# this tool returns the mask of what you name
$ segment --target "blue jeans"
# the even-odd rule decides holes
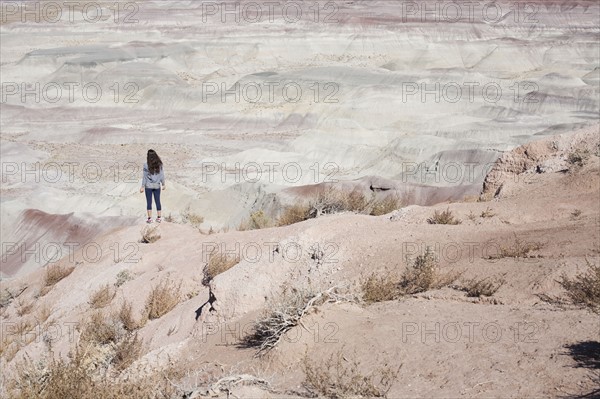
[[[154,196],[154,200],[156,204],[157,211],[162,211],[161,207],[160,196],[161,190],[160,188],[156,189],[145,188],[145,193],[147,205],[147,210],[150,211],[152,210],[152,196]]]

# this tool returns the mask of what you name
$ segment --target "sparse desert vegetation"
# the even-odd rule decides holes
[[[567,162],[571,165],[577,167],[583,167],[586,162],[590,157],[590,155],[591,155],[589,150],[579,148],[574,150],[567,155]]]
[[[102,398],[139,399],[143,398],[156,399],[174,398],[178,393],[177,389],[168,381],[169,372],[162,373],[156,372],[150,375],[133,380],[122,380],[106,372],[106,366],[99,365],[98,369],[89,368],[95,361],[93,353],[77,345],[71,352],[68,360],[48,356],[42,361],[35,361],[28,356],[16,366],[15,379],[9,384],[10,392],[8,396],[11,399],[48,399],[69,398],[92,399]]]
[[[370,303],[389,301],[397,299],[402,295],[399,289],[400,276],[396,271],[386,270],[379,272],[374,272],[362,279],[361,284],[362,297],[365,302]]]
[[[99,288],[91,294],[88,302],[92,309],[99,309],[105,307],[109,305],[116,294],[116,292],[109,284],[105,284]]]
[[[44,278],[44,284],[43,282],[44,287],[52,287],[60,281],[70,275],[73,271],[75,267],[69,267],[63,266],[56,264],[58,265],[51,265],[46,268],[46,272]]]
[[[365,373],[362,369],[361,363],[356,354],[349,356],[346,350],[342,349],[334,353],[323,363],[316,362],[309,356],[305,354],[303,365],[305,376],[304,386],[315,396],[337,399],[348,398],[373,398],[386,397],[400,372],[401,366],[396,367],[384,364],[369,373]]]
[[[461,221],[455,217],[451,210],[449,208],[441,212],[437,210],[434,213],[427,221],[430,225],[431,224],[456,225],[461,224]]]
[[[189,206],[181,212],[181,220],[183,224],[189,224],[197,228],[204,222],[204,217],[196,213],[191,211]],[[169,221],[172,221],[173,219],[171,216]]]
[[[311,207],[307,204],[297,204],[285,208],[281,215],[279,217],[277,223],[278,226],[285,226],[305,221],[311,218]]]
[[[211,280],[215,278],[218,275],[228,270],[240,262],[239,256],[233,256],[220,253],[214,250],[209,256],[207,264],[203,267],[203,278],[202,283],[204,286],[208,286]]]
[[[451,284],[460,277],[461,273],[452,271],[443,273],[440,268],[439,264],[433,251],[428,246],[422,255],[417,256],[414,261],[409,267],[401,276],[399,284],[400,292],[404,295],[409,295],[424,292],[429,290],[442,288]]]
[[[375,216],[385,215],[404,206],[404,202],[398,195],[392,194],[386,196],[381,199],[376,199],[374,195],[370,197],[358,190],[347,191],[331,188],[320,190],[306,202],[300,203],[285,207],[277,219],[273,220],[262,211],[253,212],[248,219],[240,224],[238,230],[253,230],[277,226],[286,226],[322,216],[344,212],[350,212]]]
[[[238,227],[238,231],[244,231],[262,229],[266,228],[273,227],[274,223],[272,219],[263,211],[259,210],[251,213],[248,219],[244,221],[242,221]]]
[[[124,329],[130,332],[135,330],[140,327],[140,322],[136,320],[133,315],[132,304],[128,301],[123,301],[116,315],[122,324]]]
[[[181,289],[181,283],[178,284],[171,280],[165,279],[160,284],[153,286],[146,300],[144,314],[147,319],[151,320],[159,318],[166,314],[178,305],[182,298]]]
[[[529,254],[534,251],[538,251],[544,247],[543,243],[539,241],[526,241],[515,233],[514,232],[512,244],[506,245],[493,245],[489,248],[499,248],[496,254],[488,255],[488,259],[518,258],[524,258],[533,257]]]
[[[114,284],[116,288],[120,287],[125,284],[125,283],[134,279],[134,277],[129,270],[122,270],[117,274],[115,283]]]
[[[490,218],[496,215],[491,208],[487,207],[486,210],[482,211],[480,215],[481,218]]]
[[[559,282],[559,283],[567,292],[568,297],[576,304],[585,306],[596,313],[600,313],[600,265],[593,264],[586,258],[587,271],[579,274],[575,278],[570,278],[563,274]]]
[[[281,297],[275,300],[271,300],[260,317],[255,322],[252,328],[251,333],[243,337],[241,344],[244,347],[251,347],[257,349],[256,356],[258,357],[267,353],[274,348],[283,336],[290,330],[298,325],[303,316],[318,306],[328,302],[332,302],[343,301],[348,299],[338,296],[335,287],[323,292],[316,292],[312,289],[300,290],[293,288],[289,291],[285,291]]]
[[[445,287],[450,285],[461,276],[461,272],[452,271],[442,272],[438,262],[434,253],[428,246],[425,252],[414,259],[403,273],[399,274],[395,271],[386,270],[385,272],[373,273],[361,281],[361,288],[363,300],[368,303],[388,301],[395,300],[407,295],[411,295]]]
[[[457,288],[461,290],[466,292],[469,297],[493,296],[506,282],[503,278],[491,278],[487,277],[481,278],[474,277],[474,278],[462,281]]]

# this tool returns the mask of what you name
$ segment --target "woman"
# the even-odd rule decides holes
[[[147,206],[147,214],[148,216],[147,223],[152,223],[152,196],[156,204],[157,212],[157,217],[156,222],[161,223],[161,201],[160,203],[161,183],[163,191],[166,188],[162,161],[154,150],[150,149],[147,154],[147,161],[143,167],[143,175],[142,186],[140,189],[140,193],[145,191]]]

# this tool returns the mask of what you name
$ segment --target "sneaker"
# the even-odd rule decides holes
[[[157,223],[161,223],[161,217],[159,217],[161,216],[157,217],[156,221]]]
[[[152,222],[152,218],[149,217],[146,222],[149,224],[153,223]]]

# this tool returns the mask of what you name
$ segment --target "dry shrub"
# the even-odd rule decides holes
[[[98,289],[98,290],[92,293],[88,302],[93,309],[97,309],[105,307],[110,304],[112,300],[116,294],[116,291],[111,288],[109,284],[106,284]]]
[[[571,211],[570,218],[572,220],[577,220],[582,215],[582,211],[579,209],[577,209],[572,212]]]
[[[578,167],[583,167],[585,163],[589,158],[590,154],[589,150],[583,149],[577,149],[568,154],[567,158],[567,162],[571,165]]]
[[[46,268],[46,272],[44,276],[44,284],[43,282],[44,287],[51,287],[63,279],[70,275],[73,271],[75,267],[63,267],[59,265],[51,265]]]
[[[8,395],[9,399],[61,399],[65,398],[94,399],[102,398],[111,399],[160,399],[182,397],[181,393],[169,380],[174,377],[167,371],[163,373],[155,372],[147,376],[137,379],[130,378],[126,380],[122,380],[100,371],[90,371],[88,366],[90,354],[81,348],[77,347],[69,355],[69,360],[51,358],[44,361],[34,361],[28,356],[16,366],[16,376],[8,387],[10,390]]]
[[[0,342],[0,357],[4,358],[6,362],[12,361],[20,349],[20,345],[16,341],[7,339]]]
[[[491,296],[495,294],[506,282],[503,278],[493,279],[488,278],[490,277],[479,279],[475,277],[471,279],[463,281],[459,287],[459,289],[466,292],[468,297],[472,297]]]
[[[388,214],[404,206],[404,201],[400,200],[402,199],[396,195],[389,195],[383,199],[374,201],[371,207],[370,215],[375,216],[379,216]]]
[[[336,302],[349,300],[338,295],[335,286],[326,291],[317,293],[311,290],[298,290],[294,288],[290,291],[284,291],[283,295],[277,300],[270,302],[260,316],[255,322],[250,333],[242,338],[241,347],[248,347],[257,348],[257,352],[254,356],[260,356],[267,353],[276,346],[285,333],[299,324],[302,317],[314,308],[328,302]]]
[[[101,366],[105,366],[112,365],[118,371],[122,371],[138,359],[142,352],[142,340],[138,338],[137,333],[131,333],[123,321],[118,313],[106,314],[101,311],[96,311],[82,324],[80,338],[77,348],[78,350],[83,349],[87,355],[86,366],[95,369]]]
[[[280,216],[277,221],[277,226],[285,226],[297,223],[302,222],[311,218],[310,211],[310,207],[305,204],[298,204],[286,208]]]
[[[492,209],[488,207],[485,211],[482,211],[482,213],[480,215],[481,218],[490,218],[494,216],[495,216],[495,214]]]
[[[363,212],[368,206],[369,202],[362,192],[355,190],[348,192],[331,188],[327,188],[319,191],[309,202],[310,213],[311,219],[322,215],[333,214],[347,211],[356,212]]]
[[[305,355],[303,365],[305,376],[304,386],[315,396],[337,399],[352,397],[386,397],[399,373],[401,366],[395,369],[386,364],[365,375],[361,370],[360,363],[355,354],[349,361],[342,349],[328,358],[323,365],[317,364],[309,356]]]
[[[33,322],[29,319],[20,319],[12,324],[14,327],[13,333],[14,332],[13,336],[18,338],[18,340],[23,340],[27,334],[33,330],[35,326]]]
[[[133,280],[134,278],[129,271],[130,270],[122,270],[116,275],[117,279],[115,283],[114,284],[117,288],[121,286],[127,282]]]
[[[139,338],[137,332],[134,333],[126,334],[123,338],[118,341],[115,348],[115,352],[112,363],[118,372],[124,370],[136,361],[140,356],[142,352],[143,340]]]
[[[361,213],[365,213],[370,206],[370,200],[362,192],[356,189],[348,193],[342,191],[339,195],[344,209],[342,210],[352,212]]]
[[[249,218],[246,220],[241,222],[237,229],[240,231],[245,231],[263,229],[273,227],[274,223],[272,219],[268,216],[267,216],[263,210],[259,210],[250,214]]]
[[[218,275],[230,269],[241,261],[239,256],[229,256],[213,251],[210,255],[207,263],[203,269],[203,277],[202,284],[205,286],[209,286],[210,282]]]
[[[505,246],[501,245],[499,249],[499,253],[495,255],[488,256],[489,259],[516,258],[521,258],[534,257],[529,255],[530,252],[539,250],[543,248],[544,244],[540,242],[526,242],[522,239],[518,237],[515,232],[513,243],[509,246]]]
[[[151,226],[147,225],[142,228],[141,233],[142,237],[141,242],[144,243],[153,243],[157,241],[161,238],[160,230],[158,225],[154,226]]]
[[[23,299],[19,298],[17,298],[16,303],[17,303],[16,310],[17,315],[20,317],[30,313],[33,308],[34,304],[33,302],[27,302]]]
[[[39,307],[36,313],[36,319],[39,323],[43,323],[47,321],[50,316],[52,312],[51,308],[46,304],[43,304],[43,305]]]
[[[461,273],[455,272],[449,272],[445,274],[441,274],[439,265],[433,252],[428,246],[425,253],[416,257],[412,265],[402,274],[399,285],[399,289],[403,295],[408,295],[415,294],[435,289],[439,289],[453,283],[459,277]]]
[[[118,342],[122,334],[122,329],[118,320],[100,311],[95,311],[82,325],[80,328],[81,332],[80,339],[85,342],[96,344],[105,345]]]
[[[439,289],[450,285],[462,275],[462,272],[456,272],[452,271],[445,273],[441,273],[440,268],[434,254],[428,246],[424,254],[417,256],[410,266],[399,277],[395,272],[391,272],[387,270],[385,272],[373,273],[361,281],[362,298],[366,303],[371,303],[395,300],[407,295],[415,294],[435,289]]]
[[[124,329],[130,332],[135,330],[140,327],[139,323],[134,318],[132,309],[132,305],[129,301],[124,301],[119,309],[116,314],[116,318],[122,323]]]
[[[370,303],[389,301],[397,299],[402,295],[399,289],[399,285],[400,277],[395,273],[386,271],[380,274],[376,273],[373,273],[361,281],[361,285],[362,297],[365,302]]]
[[[146,300],[144,317],[150,320],[156,319],[161,317],[173,309],[181,300],[181,281],[178,285],[169,280],[164,280],[158,285],[152,288]]]
[[[188,206],[185,210],[181,212],[181,215],[182,223],[186,224],[190,224],[194,227],[197,227],[201,225],[204,221],[204,217],[200,215],[190,211],[190,207]]]
[[[430,224],[437,224],[452,225],[456,225],[461,224],[460,220],[455,218],[452,212],[448,208],[446,211],[440,212],[437,210],[435,211],[433,216],[426,220]]]
[[[564,274],[563,274],[559,283],[567,292],[567,294],[572,301],[576,304],[585,306],[595,313],[600,313],[600,265],[593,265],[586,257],[586,264],[588,269],[587,273],[582,273],[571,279]]]

